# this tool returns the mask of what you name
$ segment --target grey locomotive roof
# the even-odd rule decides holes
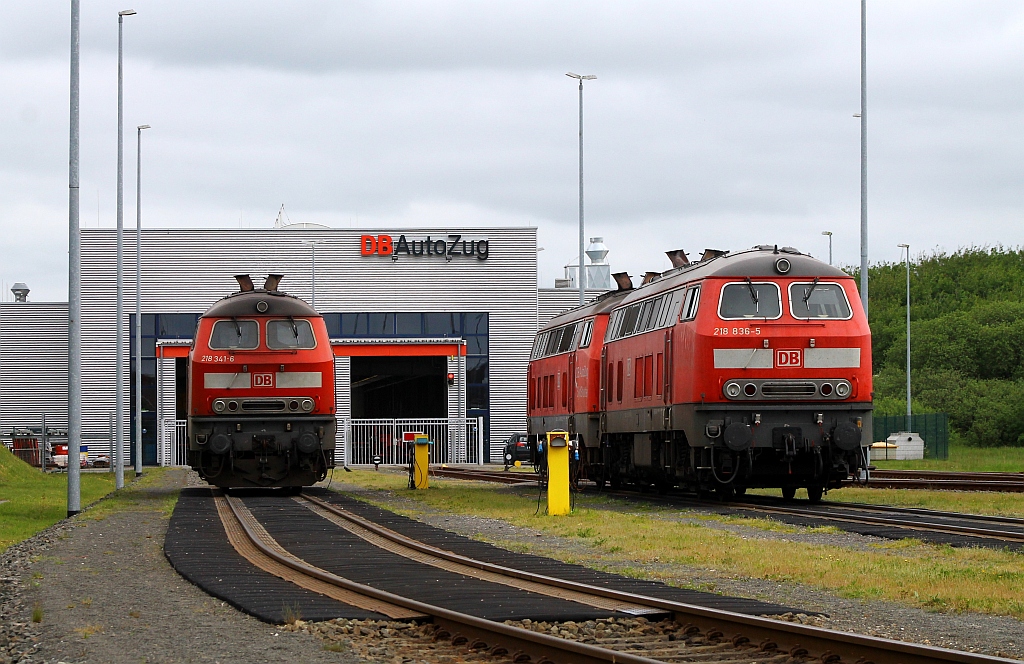
[[[209,308],[201,317],[206,318],[228,318],[235,317],[264,316],[320,317],[320,315],[315,309],[304,301],[294,296],[278,291],[269,291],[262,289],[238,292],[221,299]],[[257,309],[258,302],[266,302],[267,310],[262,312]]]
[[[543,326],[539,331],[550,329],[572,321],[586,318],[610,311],[616,307],[627,294],[634,293],[633,289],[606,292],[593,301],[569,310],[556,316]]]
[[[621,296],[605,299],[608,294],[602,295],[601,300],[567,311],[552,319],[542,330],[554,327],[599,313],[607,312],[629,301],[639,300],[693,281],[711,277],[745,279],[749,277],[753,279],[794,278],[812,278],[817,277],[825,279],[846,278],[851,276],[841,270],[790,247],[778,248],[772,245],[760,245],[749,250],[723,255],[665,271],[648,283],[634,289],[611,292]],[[786,258],[792,266],[788,272],[781,274],[774,267],[780,258]]]

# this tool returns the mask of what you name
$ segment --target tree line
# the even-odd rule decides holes
[[[948,412],[952,434],[966,444],[977,446],[1024,446],[1024,249],[966,248],[951,254],[936,252],[910,259],[912,407],[915,413]],[[904,414],[906,410],[906,266],[902,262],[876,264],[869,269],[870,288],[869,321],[872,332],[875,416]],[[858,269],[851,271],[859,279]]]

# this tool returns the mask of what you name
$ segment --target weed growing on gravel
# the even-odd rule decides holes
[[[79,634],[83,639],[87,639],[91,636],[103,632],[103,626],[96,624],[92,624],[79,628],[75,628],[73,631]]]
[[[691,566],[726,576],[736,575],[785,582],[803,583],[852,598],[883,598],[934,611],[955,612],[972,611],[1024,617],[1024,554],[1003,550],[938,546],[907,540],[882,543],[865,550],[776,538],[747,539],[731,531],[707,527],[694,520],[677,521],[679,510],[651,506],[642,513],[612,499],[580,496],[575,513],[564,517],[535,516],[536,497],[492,485],[440,480],[423,492],[404,489],[404,477],[394,474],[359,471],[345,475],[346,482],[390,490],[399,495],[422,503],[434,511],[496,519],[563,538],[572,546],[542,552],[557,557],[577,556],[592,567],[603,566],[625,575],[676,582],[669,566]],[[536,553],[545,548],[540,541],[527,549]],[[582,556],[579,547],[589,548]],[[482,535],[492,542],[497,537]],[[610,504],[614,509],[599,509]]]
[[[301,613],[297,605],[288,603],[283,605],[282,612],[285,624],[290,625],[294,625],[297,621],[301,620]]]
[[[31,619],[33,623],[41,623],[44,617],[44,610],[41,605],[37,603],[33,606]]]

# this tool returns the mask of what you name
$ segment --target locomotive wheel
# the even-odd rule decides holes
[[[820,503],[823,493],[823,486],[809,486],[807,489],[808,499],[811,504],[815,504]]]
[[[796,491],[796,487],[788,486],[782,488],[782,495],[785,500],[793,500],[795,496]]]

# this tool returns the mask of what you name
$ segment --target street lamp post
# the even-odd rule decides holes
[[[584,262],[585,250],[584,237],[584,190],[583,167],[583,84],[584,80],[595,80],[597,75],[581,75],[569,72],[566,75],[579,81],[579,265],[578,270],[579,304],[583,305],[585,301],[586,276]]]
[[[67,517],[73,516],[81,512],[80,491],[81,401],[82,394],[81,379],[81,283],[79,197],[79,150],[80,48],[80,0],[71,0],[70,49],[70,103],[69,136],[69,302],[68,321],[69,325],[68,348],[68,450]]]
[[[829,249],[829,265],[832,265],[832,239],[833,233],[830,231],[822,231],[822,235],[828,237]]]
[[[118,62],[117,161],[116,210],[116,317],[115,325],[116,349],[115,407],[116,415],[115,457],[116,461],[115,482],[116,490],[124,487],[123,472],[124,405],[123,383],[124,351],[123,318],[124,314],[123,291],[123,104],[123,17],[137,13],[131,9],[118,12]]]
[[[906,250],[906,396],[907,404],[906,429],[909,433],[912,429],[911,388],[911,349],[910,326],[910,263],[909,244],[899,244],[898,246]]]
[[[142,475],[142,398],[141,375],[141,282],[141,130],[152,128],[148,125],[139,125],[137,129],[137,199],[136,203],[137,219],[136,242],[136,293],[135,340],[135,403],[136,421],[135,425],[136,441],[135,447],[136,453],[135,473],[137,478]]]
[[[315,300],[316,294],[315,286],[316,272],[316,267],[315,256],[316,246],[326,243],[326,240],[309,240],[300,242],[302,245],[310,247],[312,251],[312,262],[311,285],[311,305],[315,310],[316,304]]]
[[[861,129],[861,266],[860,281],[862,305],[866,316],[868,313],[868,229],[867,206],[867,126],[866,63],[866,0],[861,0],[861,109],[859,114]]]

